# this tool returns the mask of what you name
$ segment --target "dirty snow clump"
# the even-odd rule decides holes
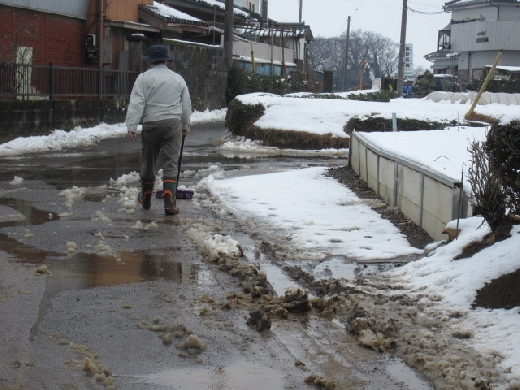
[[[99,210],[95,213],[95,217],[94,220],[100,220],[105,223],[111,225],[111,219],[106,214],[104,209],[100,210]]]
[[[23,178],[16,176],[14,178],[9,184],[13,185],[17,185],[21,184],[24,180]]]
[[[66,197],[66,205],[68,208],[72,208],[73,202],[78,198],[79,198],[83,197],[86,192],[86,188],[85,187],[81,187],[73,186],[72,189],[68,189],[64,190],[59,193],[59,196],[62,196]]]
[[[123,187],[121,189],[121,197],[119,202],[123,207],[119,210],[128,214],[134,214],[137,206],[137,202],[139,190],[135,187],[131,188]]]
[[[66,248],[68,252],[76,252],[78,247],[76,243],[74,242],[68,242],[65,244],[65,248]]]
[[[124,187],[131,183],[133,183],[138,182],[140,178],[138,173],[134,171],[128,174],[125,174],[114,180],[111,178],[109,182],[111,186],[118,187]]]
[[[243,253],[242,249],[239,243],[235,240],[228,236],[224,236],[220,234],[216,234],[211,237],[205,240],[202,244],[201,250],[207,257],[209,261],[217,261],[223,258],[231,259],[235,259],[241,257]]]

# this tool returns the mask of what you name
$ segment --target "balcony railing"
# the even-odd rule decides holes
[[[0,100],[49,100],[72,99],[124,99],[129,97],[135,80],[139,72],[134,72],[106,69],[80,68],[49,65],[35,65],[4,63],[0,63]]]

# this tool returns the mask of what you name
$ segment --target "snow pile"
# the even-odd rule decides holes
[[[259,155],[270,156],[291,156],[296,157],[301,156],[305,156],[309,157],[314,156],[331,157],[344,158],[348,157],[348,149],[333,149],[311,150],[283,149],[272,147],[263,146],[261,141],[254,141],[241,137],[228,140],[221,145],[221,152],[225,157],[232,158],[242,158],[246,159],[253,158]]]

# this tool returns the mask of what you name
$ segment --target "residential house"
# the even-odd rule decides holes
[[[25,0],[0,0],[0,63],[36,64],[45,65],[51,63],[64,66],[84,66],[84,55],[85,25],[87,17],[87,11],[89,0],[63,1],[55,0],[33,0],[29,3]]]
[[[44,65],[51,63],[55,65],[141,71],[143,64],[139,59],[150,44],[167,38],[212,45],[222,46],[225,20],[225,2],[213,0],[129,0],[80,0],[63,2],[58,0],[0,0],[0,61]],[[267,20],[267,0],[235,0],[234,19],[235,32],[234,49],[234,59],[251,68],[255,59],[258,73],[279,74],[294,69],[305,62],[305,46],[313,37],[309,27],[303,24],[279,23]]]
[[[456,75],[460,82],[470,82],[484,77],[487,67],[493,64],[500,50],[505,50],[499,65],[504,66],[520,66],[520,60],[520,11],[520,3],[516,0],[455,0],[445,3],[443,8],[447,12],[451,12],[451,22],[447,27],[439,31],[439,43],[438,50],[425,56],[425,58],[433,62],[432,68],[435,73],[444,73]]]

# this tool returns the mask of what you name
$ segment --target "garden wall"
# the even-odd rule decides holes
[[[401,212],[423,229],[435,240],[447,239],[442,233],[448,222],[459,218],[465,218],[471,215],[471,207],[467,199],[461,191],[461,183],[449,177],[416,165],[399,157],[384,151],[373,145],[363,137],[363,133],[355,132],[351,133],[350,144],[350,163],[353,169],[359,176],[372,189],[386,201],[388,205],[398,208]]]

